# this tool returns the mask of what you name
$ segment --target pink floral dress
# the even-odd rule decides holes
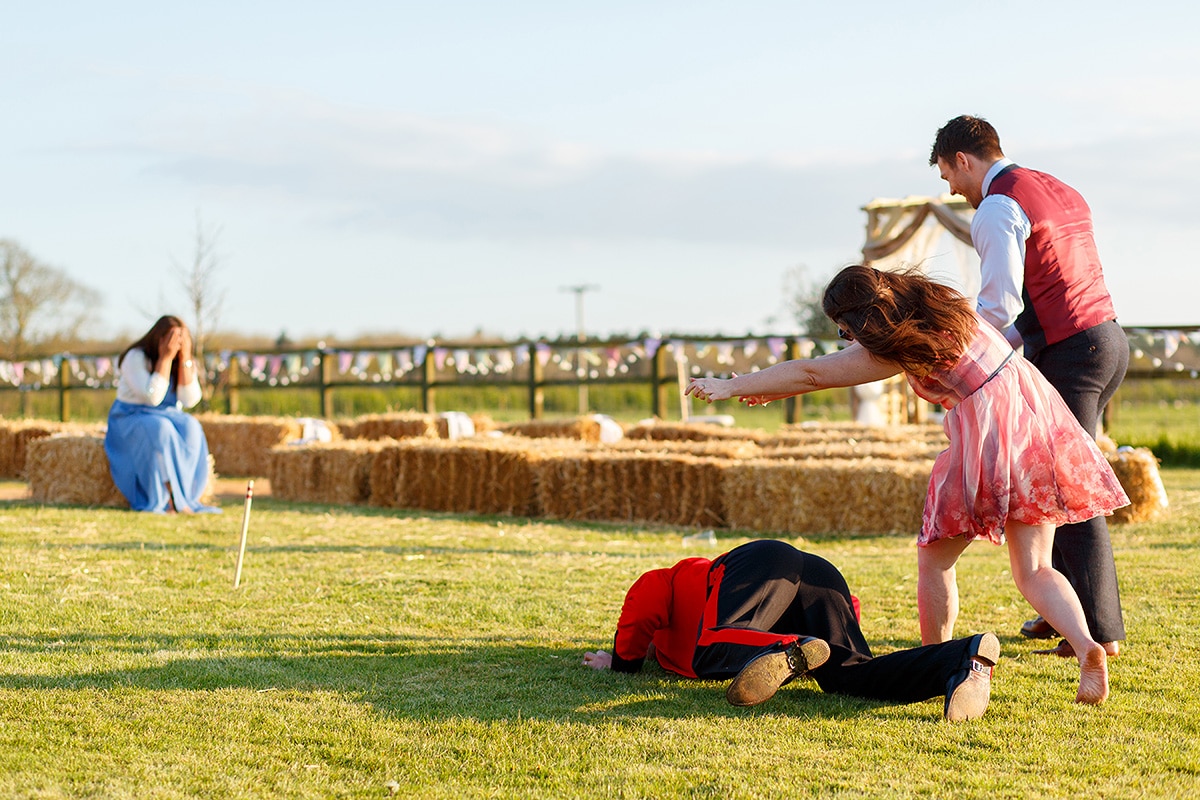
[[[935,460],[924,509],[919,545],[959,535],[1002,543],[1007,519],[1033,525],[1049,523],[1058,526],[1108,514],[1130,502],[1104,455],[1074,417],[1059,394],[1032,364],[1013,351],[1007,341],[989,324],[979,318],[979,331],[956,365],[922,378],[907,376],[916,394],[947,409],[943,427],[951,444]]]

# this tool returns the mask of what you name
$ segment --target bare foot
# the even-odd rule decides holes
[[[1038,650],[1033,651],[1034,654],[1039,654],[1054,655],[1063,658],[1073,658],[1077,656],[1070,644],[1064,639],[1054,648]],[[1102,646],[1108,657],[1116,657],[1119,653],[1119,643],[1115,641],[1111,642],[1103,642]]]
[[[1109,692],[1107,666],[1107,653],[1102,645],[1097,644],[1081,657],[1079,661],[1081,671],[1079,688],[1077,693],[1076,702],[1097,705],[1102,704],[1108,696]]]

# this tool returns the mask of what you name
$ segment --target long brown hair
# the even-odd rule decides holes
[[[157,320],[148,332],[122,352],[118,360],[118,367],[122,364],[127,354],[136,349],[141,350],[148,359],[150,370],[153,370],[159,359],[159,344],[166,335],[174,328],[187,328],[182,320],[172,315],[164,315]],[[171,379],[173,384],[178,386],[182,359],[177,356],[174,360],[171,370]]]
[[[977,319],[968,300],[956,290],[933,281],[914,269],[887,273],[861,264],[842,269],[826,287],[822,302],[823,311],[872,354],[900,365],[905,372],[923,376],[937,369],[951,367],[960,357],[977,330]]]

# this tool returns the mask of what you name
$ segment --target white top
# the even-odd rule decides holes
[[[119,379],[117,391],[117,399],[127,403],[153,406],[158,406],[163,400],[169,388],[169,379],[164,377],[153,371],[148,358],[141,349],[133,349],[126,355],[119,368]],[[198,377],[194,376],[191,382],[177,388],[177,408],[192,408],[202,399],[202,391],[199,384]]]
[[[981,263],[981,285],[976,306],[980,315],[1000,331],[1014,348],[1021,345],[1021,336],[1012,325],[1024,307],[1022,298],[1026,243],[1031,231],[1031,223],[1020,205],[1010,197],[1001,194],[986,195],[991,182],[1000,171],[1013,163],[1011,159],[1003,158],[994,163],[985,175],[982,185],[983,197],[971,222],[971,237]]]

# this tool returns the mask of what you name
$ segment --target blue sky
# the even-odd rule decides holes
[[[864,235],[863,205],[875,198],[942,193],[944,186],[926,160],[935,129],[960,112],[984,115],[996,125],[1008,156],[1073,183],[1093,207],[1100,250],[1122,323],[1153,325],[1200,324],[1200,278],[1189,254],[1196,227],[1190,202],[1200,178],[1200,7],[1193,3],[1010,3],[1004,19],[981,4],[748,2],[344,2],[48,2],[7,7],[0,35],[0,234],[104,294],[97,334],[141,333],[156,314],[184,309],[173,265],[190,261],[197,220],[216,233],[226,297],[220,327],[247,333],[347,337],[369,332],[454,337],[479,329],[505,337],[573,332],[576,304],[566,285],[594,284],[584,303],[589,334],[782,332],[784,274],[802,264],[815,280],[858,258]]]

